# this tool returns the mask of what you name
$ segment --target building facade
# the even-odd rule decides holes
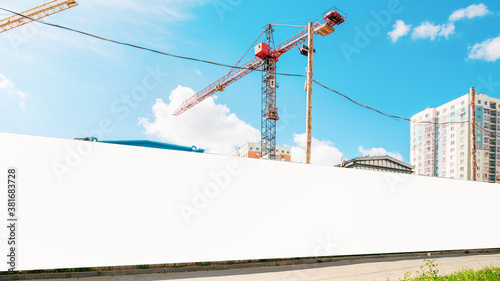
[[[436,108],[428,108],[418,113],[411,118],[411,151],[410,156],[411,164],[415,166],[415,174],[468,180],[472,180],[472,173],[476,172],[476,180],[483,182],[500,182],[500,150],[496,143],[500,144],[500,136],[499,131],[500,119],[497,113],[500,107],[500,99],[493,98],[483,94],[477,94],[475,98],[476,118],[476,168],[472,169],[472,135],[470,94],[467,94]]]
[[[249,142],[240,148],[231,152],[230,155],[236,157],[255,158],[260,159],[262,156],[261,151],[261,143],[253,142]],[[276,157],[281,161],[286,161],[291,162],[291,146],[286,146],[276,145],[275,150],[276,148]]]
[[[387,155],[385,156],[373,156],[357,157],[337,165],[337,167],[351,168],[356,169],[369,170],[386,172],[408,174],[412,174],[414,167],[406,163]]]

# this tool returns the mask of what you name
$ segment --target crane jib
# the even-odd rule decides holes
[[[256,56],[247,62],[237,67],[233,68],[224,76],[182,103],[182,104],[174,113],[175,117],[181,114],[215,93],[223,90],[228,86],[238,80],[250,73],[262,65],[265,59],[271,57],[275,59],[274,64],[282,54],[296,47],[307,40],[308,36],[308,29],[305,29],[277,45],[273,50],[269,50],[269,45],[262,43],[256,47]],[[334,7],[325,12],[320,20],[315,22],[312,26],[313,30],[313,36],[320,35],[325,36],[335,31],[333,27],[344,22],[346,18],[346,14]],[[274,88],[276,82],[274,78],[264,83],[269,83],[270,87]],[[272,30],[271,24],[266,27]],[[257,50],[258,47],[266,47],[261,48]]]

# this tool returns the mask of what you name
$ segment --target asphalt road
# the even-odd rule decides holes
[[[172,280],[195,281],[219,281],[282,280],[302,281],[311,280],[341,280],[345,281],[374,280],[397,280],[403,276],[405,272],[415,272],[420,270],[420,266],[425,264],[421,258],[391,258],[377,260],[369,259],[343,262],[321,263],[309,265],[299,265],[253,268],[212,271],[204,271],[180,273],[153,274],[137,275],[94,277],[90,278],[50,279],[56,281],[66,280],[97,281],[133,281],[146,280],[151,281]],[[448,274],[466,268],[480,269],[486,266],[500,266],[500,254],[468,254],[453,256],[434,256],[430,258],[437,259],[439,274]]]

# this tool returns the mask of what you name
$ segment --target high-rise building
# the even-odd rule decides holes
[[[410,157],[411,163],[415,168],[415,174],[468,180],[472,180],[472,173],[476,172],[476,180],[484,182],[500,182],[500,150],[496,143],[500,144],[500,119],[497,115],[500,107],[500,99],[493,98],[483,94],[475,95],[476,119],[476,170],[472,169],[472,137],[470,94],[467,94],[436,108],[429,107],[413,116],[411,127],[411,152]]]
[[[260,159],[262,156],[260,149],[261,149],[261,143],[249,142],[240,148],[231,152],[230,155],[232,156],[250,158],[256,158]],[[287,146],[275,145],[276,153],[276,158],[282,161],[286,161],[291,162],[291,147]]]

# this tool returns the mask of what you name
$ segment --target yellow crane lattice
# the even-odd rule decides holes
[[[31,9],[24,12],[20,13],[22,15],[15,15],[0,21],[0,33],[4,32],[11,29],[18,27],[33,21],[33,20],[37,20],[65,10],[74,7],[79,4],[74,0],[56,0]]]

